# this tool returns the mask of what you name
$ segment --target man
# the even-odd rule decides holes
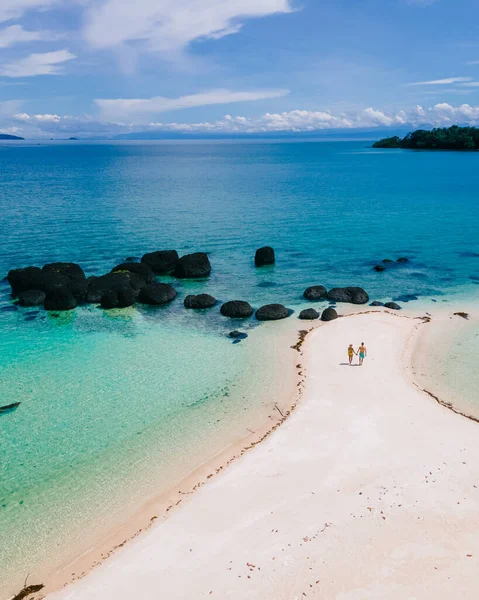
[[[364,344],[364,342],[361,342],[361,344],[359,348],[358,347],[359,361],[359,365],[362,366],[364,359],[367,355],[367,350]]]
[[[352,365],[353,355],[358,353],[355,352],[352,344],[350,344],[348,348],[349,365]]]

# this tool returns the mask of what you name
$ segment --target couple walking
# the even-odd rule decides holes
[[[361,342],[361,344],[358,349],[359,350],[355,351],[352,344],[349,345],[348,349],[349,365],[352,365],[353,355],[359,355],[359,366],[362,366],[364,358],[367,356],[367,350],[364,344],[364,342]]]

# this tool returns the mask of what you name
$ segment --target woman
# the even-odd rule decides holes
[[[348,348],[349,365],[352,365],[353,355],[358,353],[355,352],[352,344],[350,344]]]
[[[367,350],[364,344],[364,342],[361,342],[361,344],[359,348],[358,347],[359,359],[359,365],[362,366],[364,358],[367,356]]]

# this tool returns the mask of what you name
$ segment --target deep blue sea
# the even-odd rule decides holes
[[[134,510],[137,503],[173,481],[180,466],[185,472],[221,449],[229,435],[238,438],[253,422],[268,392],[272,399],[283,384],[282,370],[253,319],[248,325],[251,338],[235,346],[225,335],[232,327],[216,308],[204,315],[185,310],[181,302],[187,293],[205,291],[222,300],[245,299],[255,307],[278,301],[297,311],[303,304],[302,293],[308,285],[361,285],[373,299],[388,300],[410,294],[443,302],[457,294],[473,294],[479,281],[479,153],[372,150],[369,142],[195,142],[4,143],[0,148],[0,276],[12,268],[58,261],[80,262],[87,275],[105,273],[127,257],[139,257],[148,251],[176,248],[180,254],[208,251],[213,274],[204,282],[180,282],[164,277],[178,289],[178,298],[166,308],[105,312],[91,305],[54,318],[42,310],[12,309],[8,283],[0,281],[0,404],[22,401],[16,412],[0,416],[0,566],[0,597],[22,584],[27,572],[41,574],[54,553],[69,558],[67,547],[83,552],[82,535],[102,523],[98,535],[106,535],[111,516]],[[276,248],[276,266],[256,270],[253,260],[255,249],[266,244]],[[378,273],[371,268],[381,260],[407,257],[410,261]],[[211,440],[202,452],[201,438]]]

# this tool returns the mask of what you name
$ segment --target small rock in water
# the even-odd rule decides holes
[[[390,259],[383,259],[382,262],[386,264],[393,263],[394,261]]]
[[[220,313],[224,316],[231,318],[246,318],[250,317],[253,313],[253,309],[249,303],[245,301],[237,300],[233,300],[225,303],[221,306]]]
[[[365,290],[359,287],[353,287],[334,288],[329,291],[327,296],[329,300],[336,302],[342,302],[356,304],[365,304],[369,301],[369,297]]]
[[[394,310],[401,310],[401,306],[400,306],[394,302],[388,302],[384,304],[385,307]]]
[[[257,320],[264,321],[278,320],[286,318],[290,316],[291,312],[288,308],[280,304],[270,304],[261,307],[257,310],[255,315]]]
[[[409,262],[409,259],[405,257],[401,257],[397,259],[397,262],[400,263],[405,263]]]
[[[212,296],[208,294],[201,294],[197,295],[189,295],[185,297],[184,304],[185,308],[192,309],[207,309],[212,307],[217,303],[216,299]]]
[[[228,337],[235,339],[244,339],[248,337],[248,336],[246,333],[236,330],[232,331],[228,334]]]
[[[299,319],[304,320],[314,320],[319,319],[320,315],[318,311],[317,311],[313,308],[308,308],[310,309],[305,309],[301,311],[298,317]]]
[[[382,272],[386,270],[386,267],[383,265],[377,265],[372,268],[377,272]]]
[[[256,250],[255,257],[255,263],[256,267],[259,267],[267,265],[271,265],[275,263],[275,253],[273,247],[265,246]]]
[[[385,304],[379,301],[374,301],[370,303],[370,306],[375,307],[381,307]]]
[[[26,316],[24,320],[27,321],[32,321],[36,319],[37,317],[33,315],[29,315],[31,316]]]

